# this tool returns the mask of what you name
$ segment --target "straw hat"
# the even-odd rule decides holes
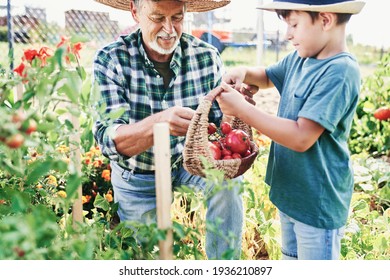
[[[356,14],[360,12],[365,4],[366,3],[362,1],[346,0],[275,0],[271,3],[262,5],[257,9],[269,10],[267,11],[284,10],[311,11],[316,12],[326,12],[339,13]]]
[[[222,7],[230,3],[231,0],[177,0],[179,1],[186,2],[187,8],[187,12],[203,12],[208,11]],[[130,10],[130,4],[131,0],[94,0],[96,1],[103,4],[110,6],[114,8],[123,10],[128,11]]]

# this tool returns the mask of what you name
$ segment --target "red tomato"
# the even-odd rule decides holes
[[[232,154],[233,153],[229,150],[227,149],[222,149],[221,152],[222,156],[224,157],[228,155],[231,156]]]
[[[233,153],[232,156],[232,158],[237,159],[238,158],[242,158],[242,156],[238,153]]]
[[[37,130],[37,124],[35,120],[31,119],[29,119],[28,122],[28,124],[24,131],[25,131],[25,133],[29,135]]]
[[[221,158],[221,151],[216,145],[211,142],[208,142],[209,147],[211,151],[212,155],[215,160],[220,160]]]
[[[11,148],[14,149],[19,148],[24,142],[24,136],[22,134],[18,133],[11,136],[11,137],[6,140],[6,145]]]
[[[21,111],[16,111],[12,116],[11,121],[14,123],[19,123],[23,122],[26,118],[25,114]]]
[[[226,143],[226,138],[221,138],[220,141],[221,146],[224,147],[225,147]]]
[[[221,125],[221,130],[224,135],[228,135],[232,130],[232,128],[231,124],[227,122],[223,122]]]
[[[377,119],[382,121],[390,119],[390,108],[382,107],[380,108],[378,108],[374,113],[374,117]]]
[[[233,159],[233,157],[229,155],[227,155],[223,157],[223,160],[232,159]]]
[[[208,133],[209,135],[214,134],[217,130],[217,128],[215,124],[213,123],[209,123],[208,126]]]
[[[222,147],[220,142],[218,141],[212,141],[213,144],[217,146],[221,151],[222,149]]]
[[[247,133],[240,129],[233,129],[226,137],[226,147],[232,151],[234,153],[238,153],[241,155],[245,155],[246,151],[250,148],[250,141],[249,136]]]

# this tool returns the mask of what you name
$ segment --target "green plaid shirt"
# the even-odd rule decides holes
[[[199,98],[207,94],[220,83],[223,72],[223,65],[219,53],[215,48],[196,38],[187,34],[183,34],[171,60],[170,65],[173,75],[168,88],[164,87],[163,77],[158,73],[153,64],[148,58],[142,44],[142,32],[138,30],[130,35],[120,37],[115,41],[97,52],[93,65],[94,83],[98,85],[101,96],[97,105],[97,110],[101,112],[100,119],[96,120],[93,130],[94,136],[104,156],[119,163],[122,167],[137,171],[154,170],[154,158],[153,147],[140,154],[130,157],[124,156],[118,153],[111,136],[114,129],[120,124],[131,124],[140,121],[149,116],[174,106],[188,107],[196,110],[199,103]],[[184,145],[185,137],[170,136],[171,158],[171,164],[180,161]],[[209,120],[218,124],[223,114],[215,101],[209,113]],[[119,118],[111,119],[113,112],[123,110],[125,111]]]

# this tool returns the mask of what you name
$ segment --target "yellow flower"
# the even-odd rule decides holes
[[[90,150],[91,153],[96,156],[100,156],[101,154],[100,148],[97,146],[95,147],[91,147]]]
[[[84,195],[86,196],[82,196],[82,204],[88,203],[90,201],[91,197],[91,195]]]
[[[65,145],[60,145],[56,150],[61,153],[65,153],[69,152],[70,148]]]
[[[47,184],[54,185],[54,186],[58,186],[57,180],[55,176],[51,175],[49,175],[47,179]]]
[[[61,190],[57,192],[57,195],[63,198],[66,198],[67,196],[66,192],[62,190]]]

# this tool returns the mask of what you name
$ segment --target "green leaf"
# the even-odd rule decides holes
[[[110,206],[108,201],[98,193],[95,198],[94,205],[96,208],[100,208],[104,210],[104,211],[108,211],[109,210],[109,206]]]
[[[67,83],[63,83],[65,84],[63,86],[59,88],[59,92],[61,93],[65,93],[65,94],[70,100],[72,102],[77,104],[78,100],[77,95],[77,93],[73,91],[72,87]]]
[[[78,188],[81,187],[81,177],[74,173],[68,176],[67,181],[66,189],[67,197],[68,198],[70,199],[74,197],[77,192]]]
[[[37,128],[38,131],[44,133],[46,133],[55,129],[56,129],[56,124],[52,123],[40,123]]]
[[[45,176],[51,170],[53,165],[53,161],[51,160],[46,160],[48,161],[38,162],[34,162],[29,166],[29,170],[33,169],[30,171],[27,177],[26,183],[30,185],[31,184],[35,184],[37,180],[43,176]]]
[[[55,60],[58,64],[61,69],[63,65],[62,64],[62,58],[64,54],[65,50],[65,48],[63,47],[61,47],[57,49],[54,55]]]

